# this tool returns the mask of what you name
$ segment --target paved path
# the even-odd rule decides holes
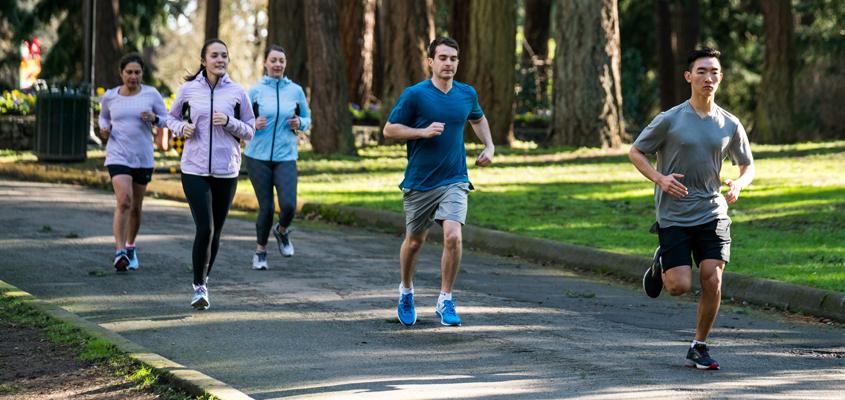
[[[0,278],[116,332],[168,358],[222,380],[256,398],[383,399],[603,399],[640,398],[703,399],[845,398],[845,329],[796,323],[747,309],[724,307],[712,336],[713,353],[723,367],[722,371],[697,371],[681,367],[694,322],[694,307],[689,298],[649,300],[633,287],[611,284],[524,262],[466,251],[455,299],[465,325],[459,328],[441,327],[433,314],[439,267],[439,247],[430,244],[422,254],[417,277],[419,323],[410,329],[399,326],[395,317],[400,237],[340,227],[305,224],[294,233],[297,255],[287,260],[271,252],[269,272],[249,270],[254,240],[254,223],[231,216],[225,227],[221,251],[210,280],[211,310],[195,313],[188,305],[191,293],[190,250],[194,227],[186,205],[147,198],[139,244],[141,271],[119,275],[111,270],[112,241],[110,227],[114,200],[110,193],[71,186],[0,180]]]

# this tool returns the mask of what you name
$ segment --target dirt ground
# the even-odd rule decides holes
[[[78,360],[72,348],[55,344],[48,339],[43,331],[25,326],[13,324],[6,320],[0,319],[0,400],[59,399],[123,399],[138,400],[159,399],[155,394],[145,393],[134,388],[132,384],[127,382],[106,367]]]

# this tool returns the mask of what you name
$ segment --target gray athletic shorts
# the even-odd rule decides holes
[[[464,224],[466,219],[468,204],[468,194],[472,188],[468,182],[458,182],[439,187],[426,191],[403,189],[404,194],[403,199],[406,222],[406,230],[414,234],[420,234],[427,230],[433,222],[447,220],[455,221]]]

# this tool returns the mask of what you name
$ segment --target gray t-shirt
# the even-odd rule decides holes
[[[721,192],[720,172],[723,160],[729,157],[734,165],[750,165],[753,160],[748,138],[744,128],[736,117],[714,104],[713,111],[702,119],[687,101],[658,115],[639,135],[633,145],[643,153],[657,155],[656,169],[663,174],[677,173],[685,175],[679,181],[688,188],[688,195],[678,200],[663,192],[659,185],[655,185],[656,216],[660,227],[700,225],[718,219],[729,219],[727,212],[727,203]]]

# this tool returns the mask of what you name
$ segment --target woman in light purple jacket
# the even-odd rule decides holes
[[[99,116],[100,135],[107,141],[105,165],[110,174],[117,202],[113,220],[113,229],[116,251],[113,264],[117,271],[137,270],[139,264],[135,243],[140,225],[142,204],[147,185],[150,181],[154,166],[152,132],[152,125],[164,127],[167,112],[162,97],[155,88],[142,84],[144,62],[140,55],[131,52],[120,60],[120,74],[123,84],[105,92],[100,101],[101,109]]]
[[[207,279],[218,251],[221,231],[236,191],[241,162],[240,141],[252,139],[254,132],[254,115],[246,91],[239,85],[230,80],[226,72],[229,61],[227,45],[217,38],[206,41],[201,51],[201,65],[197,73],[185,77],[186,83],[179,88],[167,120],[167,126],[175,135],[186,138],[181,159],[182,186],[197,228],[192,253],[194,295],[190,304],[201,311],[209,307]]]

